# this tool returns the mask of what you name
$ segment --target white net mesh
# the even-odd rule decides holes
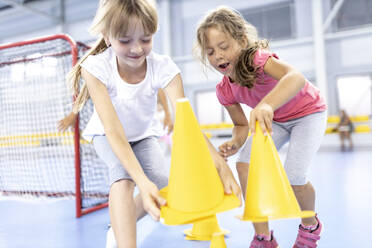
[[[57,122],[70,112],[72,107],[72,96],[65,83],[65,77],[72,66],[73,56],[71,52],[72,48],[67,40],[59,38],[28,44],[23,44],[12,47],[0,48],[0,188],[3,195],[63,197],[72,197],[76,195],[75,188],[75,155],[73,132],[67,132],[61,133],[57,131]],[[106,166],[97,158],[92,145],[80,140],[81,181],[80,188],[82,199],[82,209],[88,208],[107,201],[108,187],[108,174]],[[81,128],[85,126],[90,117],[93,108],[92,104],[88,102],[81,113],[79,123]],[[78,46],[80,55],[84,50],[85,46],[81,44]]]

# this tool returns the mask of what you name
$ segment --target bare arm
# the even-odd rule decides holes
[[[275,58],[270,57],[267,61],[264,67],[264,72],[269,75],[278,80],[277,84],[260,102],[251,112],[250,119],[250,129],[254,134],[255,128],[255,124],[257,120],[265,134],[268,130],[271,134],[272,130],[272,126],[273,112],[281,106],[287,102],[299,92],[305,84],[305,79],[303,75],[297,70],[283,62]]]
[[[165,113],[166,114],[170,115],[170,110],[169,110],[167,97],[165,93],[162,89],[159,89],[158,93],[158,97],[159,101],[162,106]]]
[[[165,92],[169,98],[170,99],[173,110],[173,112],[175,112],[177,99],[183,98],[185,97],[184,92],[182,80],[180,74],[177,74],[171,81],[164,89]]]
[[[248,122],[240,104],[232,104],[234,105],[225,106],[234,124],[233,130],[232,133],[232,138],[231,140],[226,142],[219,146],[220,153],[225,159],[226,160],[228,156],[235,154],[244,143],[246,141],[249,129]]]
[[[165,93],[162,89],[159,89],[158,93],[158,97],[159,101],[163,108],[164,112],[165,116],[164,114],[163,126],[168,129],[168,134],[172,132],[173,128],[173,122],[170,110],[169,110],[167,97]]]
[[[244,143],[246,140],[248,133],[249,129],[248,125],[248,121],[242,108],[240,104],[233,104],[235,105],[226,106],[226,108],[232,120],[234,125],[232,135],[232,140],[241,147]]]
[[[156,186],[146,177],[125,135],[124,130],[114,108],[106,87],[97,78],[82,68],[82,76],[87,84],[89,92],[97,112],[104,127],[105,133],[113,151],[132,178],[139,188],[145,209],[154,219],[159,220],[160,212],[157,205],[165,205],[165,200],[160,198]]]

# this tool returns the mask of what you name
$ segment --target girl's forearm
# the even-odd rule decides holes
[[[166,115],[170,115],[170,109],[169,111],[168,101],[165,93],[161,88],[158,92],[158,96],[160,104],[161,104]]]
[[[232,132],[232,138],[239,146],[240,147],[244,144],[247,138],[249,130],[249,126],[234,125]]]
[[[148,179],[138,161],[129,143],[124,138],[120,138],[120,134],[113,132],[106,132],[106,136],[113,151],[120,161],[125,169],[140,189],[143,184]]]
[[[296,71],[291,71],[280,79],[276,86],[274,87],[272,91],[263,98],[260,103],[265,103],[270,105],[274,111],[283,105],[295,96],[304,86],[306,81],[304,76],[300,72]]]

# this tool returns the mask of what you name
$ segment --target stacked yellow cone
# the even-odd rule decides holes
[[[227,248],[224,237],[224,234],[222,233],[215,233],[212,238],[210,246],[210,248]]]
[[[228,233],[229,233],[229,231],[221,229],[218,224],[217,218],[216,215],[214,215],[201,219],[200,219],[194,222],[193,225],[192,229],[188,229],[184,231],[186,240],[195,240],[204,241],[211,240],[214,233],[220,233],[224,235]]]
[[[298,203],[287,177],[272,139],[270,136],[264,136],[262,131],[258,123],[256,123],[256,132],[253,137],[252,144],[251,159],[247,183],[245,207],[244,213],[241,219],[256,222],[265,222],[270,219],[274,219],[306,217],[310,217],[316,214],[312,211],[301,211]]]
[[[160,191],[162,195],[167,201],[167,205],[161,208],[161,221],[165,224],[172,225],[176,225],[192,223],[199,219],[214,215],[219,212],[225,211],[240,206],[239,199],[234,195],[225,195],[222,183],[220,179],[207,145],[206,141],[200,129],[199,125],[188,100],[184,98],[177,101],[175,123],[174,127],[170,174],[168,187]]]

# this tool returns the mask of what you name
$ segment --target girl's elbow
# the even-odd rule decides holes
[[[297,82],[300,88],[301,88],[305,85],[306,81],[306,79],[304,75],[299,71],[295,70],[294,69],[291,73],[291,77],[293,78],[295,82]]]
[[[299,79],[303,88],[304,84],[305,86],[306,80],[305,76],[301,73],[299,71]]]
[[[104,131],[106,136],[109,137],[120,137],[120,132],[114,127],[104,127]]]

